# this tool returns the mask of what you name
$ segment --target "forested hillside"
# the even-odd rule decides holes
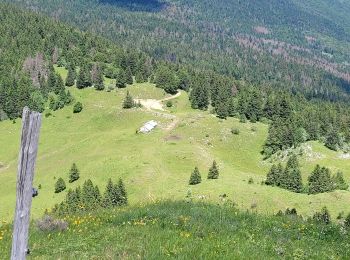
[[[348,99],[350,73],[349,63],[350,45],[349,18],[346,11],[350,8],[348,2],[323,0],[303,1],[292,0],[276,1],[198,1],[194,0],[188,1],[175,0],[163,1],[142,1],[138,0],[128,1],[109,0],[69,1],[17,1],[12,1],[24,7],[50,15],[55,19],[64,21],[78,26],[82,29],[102,35],[124,46],[131,46],[144,51],[153,57],[164,59],[169,61],[194,65],[198,68],[210,69],[260,85],[268,84],[280,88],[302,92],[308,97],[319,97],[331,100]]]
[[[0,5],[2,23],[0,27],[2,35],[1,42],[1,72],[3,76],[0,82],[1,94],[0,105],[1,117],[14,119],[19,116],[22,108],[26,105],[43,112],[49,99],[49,109],[56,110],[72,103],[75,98],[64,88],[76,85],[78,89],[94,86],[96,90],[103,90],[107,87],[123,88],[136,82],[140,83],[150,81],[172,95],[180,89],[190,92],[189,96],[192,108],[204,110],[209,109],[221,118],[238,116],[243,120],[271,122],[269,136],[262,152],[268,157],[280,150],[297,146],[308,140],[321,140],[332,150],[347,149],[350,138],[349,123],[350,119],[349,106],[338,99],[339,95],[346,99],[347,95],[340,91],[333,92],[335,86],[331,78],[327,81],[322,80],[323,84],[328,84],[322,93],[317,90],[326,86],[321,85],[311,89],[326,99],[332,96],[336,102],[308,100],[292,85],[285,85],[296,90],[292,96],[284,88],[278,89],[272,84],[255,81],[260,76],[267,76],[262,72],[252,74],[256,84],[252,84],[250,80],[243,80],[238,76],[234,77],[221,73],[214,69],[210,70],[206,67],[212,67],[213,63],[208,61],[202,65],[198,63],[177,63],[175,54],[169,62],[155,59],[139,49],[122,47],[102,38],[81,32],[68,26],[29,12],[20,10],[11,5]],[[68,78],[64,81],[53,69],[54,65],[68,69]],[[318,75],[313,67],[300,68],[306,81],[308,77]],[[270,71],[271,77],[284,74],[282,67],[274,67],[275,72]],[[116,80],[115,86],[105,86],[104,77]],[[265,70],[266,66],[258,63],[259,70]],[[276,60],[272,59],[271,66],[275,66]],[[199,52],[208,57],[208,52]],[[277,80],[272,80],[277,84],[282,84]],[[236,59],[234,66],[239,64]],[[346,82],[338,79],[342,84]]]

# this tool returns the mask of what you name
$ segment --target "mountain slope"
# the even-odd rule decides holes
[[[326,98],[334,100],[345,96],[350,90],[350,43],[349,18],[346,14],[350,4],[345,1],[316,0],[304,2],[295,0],[271,1],[208,1],[190,1],[174,0],[165,2],[155,1],[100,1],[96,0],[82,1],[25,1],[11,1],[30,9],[45,13],[57,19],[76,25],[85,30],[100,34],[121,44],[144,50],[154,57],[187,64],[193,64],[199,68],[211,69],[258,84],[270,84],[279,88],[296,89],[305,93],[310,97],[321,97],[320,93],[328,92]]]
[[[335,258],[348,259],[350,255],[348,233],[335,224],[322,224],[312,221],[304,221],[294,215],[278,217],[276,216],[264,217],[252,212],[241,212],[232,207],[229,202],[220,206],[200,203],[172,202],[162,202],[153,204],[101,212],[93,212],[88,215],[65,216],[69,226],[69,230],[63,231],[40,231],[35,225],[31,226],[29,245],[31,250],[31,258],[36,259],[161,259],[169,258],[174,259],[278,259],[282,258],[291,259],[331,259]],[[10,225],[0,226],[0,248],[3,259],[8,259],[10,250]]]

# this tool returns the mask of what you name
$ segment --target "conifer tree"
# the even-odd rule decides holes
[[[119,195],[119,199],[118,204],[121,205],[127,205],[128,202],[126,189],[124,184],[121,178],[120,178],[117,185],[117,192],[118,190],[117,194]]]
[[[90,67],[86,64],[83,64],[80,69],[76,85],[77,85],[77,88],[80,89],[92,86],[91,75],[89,68]]]
[[[298,160],[296,155],[292,155],[289,159],[287,163],[281,185],[282,187],[291,191],[299,193],[301,192],[303,188],[301,174]]]
[[[271,168],[267,175],[267,178],[265,182],[266,185],[277,186],[278,167],[274,164]]]
[[[128,90],[127,93],[127,94],[123,102],[123,108],[125,109],[129,109],[135,107],[135,103],[132,97],[129,92]]]
[[[65,84],[68,87],[70,87],[74,85],[75,84],[76,74],[75,68],[71,65],[70,65],[68,69],[68,73]]]
[[[201,177],[198,167],[195,167],[195,168],[190,177],[189,184],[192,185],[196,185],[200,183],[201,183]]]
[[[48,81],[47,79],[47,84],[48,92],[54,92],[56,87],[56,80],[57,82],[56,73],[54,71],[50,71],[49,74]]]
[[[218,179],[219,177],[219,172],[216,161],[214,160],[212,165],[209,170],[208,177],[206,178],[211,179]]]
[[[114,196],[115,190],[114,185],[111,179],[109,179],[107,183],[106,188],[104,195],[103,202],[104,200],[104,206],[108,208],[114,206],[115,202],[114,200]]]
[[[59,193],[65,190],[66,189],[66,185],[63,179],[61,178],[60,178],[56,181],[55,186],[55,193]]]
[[[98,67],[97,70],[95,77],[94,84],[95,89],[99,91],[101,91],[105,89],[104,80],[102,71],[100,67]]]
[[[54,93],[57,95],[59,95],[62,91],[66,91],[65,90],[64,82],[62,78],[58,73],[56,76],[56,80],[54,89]]]
[[[126,75],[124,70],[122,69],[120,69],[116,76],[116,87],[119,88],[125,88],[126,86],[127,81],[126,80]]]
[[[332,181],[334,185],[334,188],[338,190],[348,190],[349,186],[345,181],[343,177],[343,173],[339,171],[336,173],[337,174],[333,176]]]
[[[69,175],[69,183],[73,183],[74,182],[80,178],[80,174],[78,169],[75,163],[73,163],[70,170]]]
[[[126,75],[125,73],[126,77],[126,83],[130,85],[134,84],[133,83],[133,78],[132,71],[130,67],[129,66],[126,70]]]
[[[85,181],[82,188],[81,199],[83,204],[86,209],[91,209],[97,206],[98,205],[98,201],[96,200],[95,189],[95,188],[91,180],[90,179],[86,181]]]
[[[330,170],[324,167],[321,168],[318,164],[314,170],[311,174],[308,179],[308,185],[309,191],[308,189],[309,194],[314,194],[328,192],[334,189],[334,186],[331,178],[330,171]]]

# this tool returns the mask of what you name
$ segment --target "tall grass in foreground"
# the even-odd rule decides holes
[[[66,231],[42,231],[33,224],[30,235],[31,259],[164,259],[169,258],[192,259],[265,259],[277,258],[298,259],[350,259],[350,239],[348,231],[338,224],[332,223],[327,225],[310,220],[306,221],[297,216],[263,216],[248,212],[240,212],[231,206],[184,202],[159,202],[154,204],[137,207],[127,207],[81,215],[67,216],[63,220],[67,221],[69,226]],[[0,259],[9,259],[11,241],[11,225],[2,225],[0,229]]]

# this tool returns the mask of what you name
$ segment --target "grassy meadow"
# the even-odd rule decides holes
[[[108,178],[116,180],[121,176],[126,184],[131,205],[169,199],[175,200],[183,199],[189,191],[195,199],[216,203],[220,201],[220,195],[226,194],[240,209],[249,209],[253,206],[259,213],[269,214],[288,207],[296,207],[299,213],[310,215],[324,206],[328,207],[333,216],[342,211],[350,212],[350,191],[340,191],[316,195],[296,194],[277,188],[260,185],[272,164],[264,161],[260,152],[267,135],[268,126],[261,123],[240,123],[238,119],[221,120],[206,111],[191,110],[186,92],[173,101],[174,106],[166,111],[151,111],[144,109],[122,110],[121,103],[128,89],[135,99],[161,99],[167,96],[162,90],[149,83],[130,85],[125,89],[98,92],[92,88],[81,90],[69,88],[76,100],[83,103],[83,112],[74,115],[72,106],[53,112],[51,116],[46,117],[44,111],[34,184],[37,188],[40,184],[39,196],[33,200],[32,213],[35,218],[41,216],[45,209],[49,209],[64,198],[66,191],[59,194],[54,194],[54,185],[58,177],[64,178],[68,189],[80,185],[87,179],[91,179],[103,191]],[[15,121],[0,122],[0,220],[8,221],[12,219],[15,206],[15,196],[17,161],[20,137],[21,119]],[[322,144],[311,142],[306,145],[311,149],[301,161],[304,181],[317,163],[335,170],[342,170],[347,181],[350,181],[350,159],[341,158],[340,154],[326,149]],[[153,119],[161,123],[156,130],[148,134],[136,134],[136,130],[147,121]],[[189,176],[195,166],[199,167],[203,181],[199,186],[188,186]],[[217,160],[220,171],[220,179],[207,181],[206,175],[213,160]],[[68,172],[73,162],[77,164],[81,174],[80,180],[73,184],[68,184]],[[240,135],[235,135],[230,132],[232,128],[240,129]],[[67,72],[61,68],[56,68],[61,75],[66,76]],[[107,79],[106,86],[114,84],[113,80]],[[255,183],[247,183],[251,177]]]
[[[157,202],[150,205],[123,208],[84,215],[67,216],[65,220],[70,224],[68,230],[63,231],[42,231],[32,226],[29,245],[32,253],[29,259],[180,259],[350,259],[350,239],[347,232],[341,231],[340,227],[333,224],[327,225],[303,221],[298,218],[290,216],[278,217],[273,216],[264,217],[246,212],[241,212],[227,204],[217,205],[201,203],[182,202]],[[0,229],[3,238],[0,242],[0,253],[1,259],[9,259],[11,226],[7,225]]]

